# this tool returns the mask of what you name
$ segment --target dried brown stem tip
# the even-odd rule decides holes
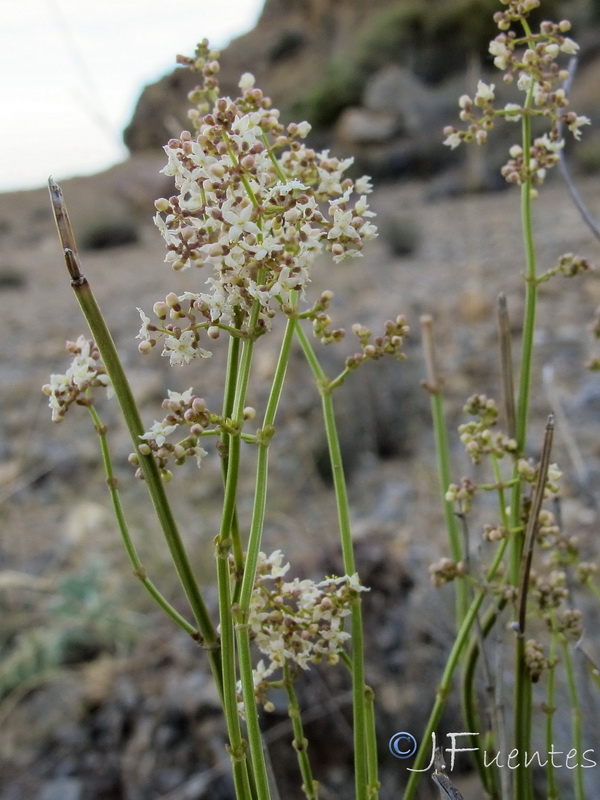
[[[72,285],[80,285],[86,280],[80,268],[77,246],[61,189],[54,179],[50,176],[48,183],[51,201],[58,233],[64,253],[65,260],[71,279]]]

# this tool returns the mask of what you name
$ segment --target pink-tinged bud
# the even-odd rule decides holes
[[[191,226],[187,226],[180,229],[180,234],[183,241],[188,242],[194,237],[195,233],[195,228]]]
[[[165,319],[168,313],[169,308],[164,301],[159,301],[154,304],[153,309],[154,314],[161,319]]]
[[[138,351],[143,355],[147,355],[152,351],[154,343],[153,341],[146,340],[141,342],[138,346]]]
[[[241,161],[241,164],[243,168],[249,171],[253,169],[255,165],[255,158],[251,155],[245,155]]]
[[[219,338],[220,334],[220,329],[216,326],[210,326],[207,330],[207,334],[211,339],[215,340]]]
[[[179,139],[171,138],[173,139],[169,139],[167,146],[171,149],[176,149],[180,148],[181,144],[180,140]]]
[[[212,258],[216,258],[223,255],[224,251],[223,246],[217,243],[215,243],[208,246],[207,250],[208,256]]]
[[[226,173],[224,166],[220,163],[215,163],[210,166],[208,171],[211,178],[215,179],[219,179],[223,178]]]

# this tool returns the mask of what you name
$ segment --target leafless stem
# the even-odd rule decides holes
[[[508,435],[513,439],[516,435],[516,413],[514,395],[514,380],[513,373],[511,332],[506,297],[504,293],[500,293],[498,297],[498,313],[497,311],[500,350],[502,391],[506,422]]]
[[[428,314],[424,314],[420,318],[425,366],[426,370],[426,378],[423,384],[426,389],[432,394],[438,394],[441,390],[443,383],[438,374],[436,362],[433,335],[433,320],[432,316]]]
[[[548,418],[539,466],[537,482],[531,506],[525,537],[519,584],[518,605],[518,634],[523,638],[525,630],[527,594],[533,554],[534,539],[543,500],[550,459],[554,429],[554,415],[550,414]]]

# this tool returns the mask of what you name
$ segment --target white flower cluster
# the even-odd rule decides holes
[[[524,22],[530,11],[539,5],[538,1],[523,3],[518,0],[503,0],[508,9],[493,16],[501,32],[488,46],[496,67],[504,72],[505,83],[516,82],[517,89],[527,95],[523,104],[507,103],[501,108],[495,108],[495,85],[479,81],[475,98],[463,94],[459,101],[461,120],[469,125],[463,131],[451,126],[445,127],[445,144],[454,150],[462,142],[476,141],[479,145],[485,143],[497,117],[501,117],[510,122],[518,122],[524,114],[547,117],[550,127],[549,132],[535,139],[525,159],[521,146],[511,148],[511,158],[502,169],[502,173],[508,182],[522,184],[529,180],[538,185],[543,182],[548,168],[556,164],[564,144],[560,131],[561,124],[565,125],[576,140],[580,139],[582,127],[591,123],[589,119],[568,109],[569,104],[564,89],[559,86],[569,78],[568,70],[560,67],[556,60],[562,55],[575,55],[578,51],[578,45],[564,34],[572,27],[566,19],[557,24],[547,21],[541,23],[539,33],[520,37],[511,28],[515,23]]]
[[[319,583],[306,579],[284,580],[290,565],[283,562],[283,553],[278,549],[268,557],[260,552],[256,583],[252,595],[248,619],[250,635],[267,661],[261,660],[254,671],[255,690],[258,700],[268,705],[266,695],[269,686],[268,679],[287,662],[306,670],[312,664],[325,660],[329,663],[337,663],[341,651],[350,634],[343,630],[344,618],[349,615],[352,598],[359,592],[369,591],[359,583],[358,575],[327,578]]]
[[[156,222],[168,246],[166,260],[176,271],[192,266],[209,268],[206,292],[188,292],[177,300],[186,307],[187,328],[164,324],[153,325],[142,311],[141,350],[146,353],[164,336],[163,355],[169,356],[172,364],[188,363],[194,356],[210,354],[198,344],[203,330],[216,338],[221,330],[234,328],[256,337],[265,330],[277,309],[289,303],[294,292],[302,293],[308,282],[313,261],[322,248],[330,250],[336,262],[360,254],[364,242],[377,236],[366,198],[372,187],[366,176],[355,181],[345,176],[353,160],[333,158],[327,150],[319,153],[302,143],[310,129],[309,123],[291,124],[285,129],[279,122],[279,113],[255,86],[253,77],[246,73],[240,82],[241,98],[218,97],[215,74],[217,70],[212,54],[201,46],[193,67],[203,70],[205,90],[198,90],[199,96],[213,99],[211,113],[196,113],[197,131],[195,135],[185,131],[166,145],[168,163],[163,172],[174,177],[178,195],[156,201]]]
[[[193,394],[193,388],[181,393],[169,390],[167,399],[161,405],[169,412],[162,421],[155,421],[149,430],[139,437],[142,441],[138,449],[144,456],[153,453],[162,476],[166,479],[172,477],[166,466],[172,458],[178,466],[191,457],[195,457],[198,468],[207,453],[199,444],[201,435],[212,419],[203,399]],[[167,440],[168,436],[176,431],[181,425],[189,428],[189,434],[179,442],[174,443]],[[139,467],[139,460],[135,454],[131,454],[129,460],[134,466]],[[142,471],[138,469],[137,476],[142,477]]]
[[[51,374],[49,383],[42,387],[43,393],[49,396],[49,405],[52,411],[52,421],[57,422],[62,421],[70,405],[76,403],[83,405],[89,404],[91,400],[85,396],[89,389],[100,386],[106,388],[109,396],[113,393],[109,378],[100,359],[100,355],[93,340],[89,340],[81,335],[76,342],[67,342],[66,348],[74,356],[70,366],[64,374]]]

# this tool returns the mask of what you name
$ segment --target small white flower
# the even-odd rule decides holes
[[[226,234],[222,238],[225,244],[232,244],[240,238],[243,232],[247,232],[260,235],[261,231],[257,224],[250,220],[254,210],[252,203],[248,200],[245,205],[241,204],[236,204],[231,200],[226,200],[222,207],[222,214],[224,219],[230,226]]]
[[[591,124],[591,120],[585,116],[577,116],[575,120],[568,125],[569,130],[572,132],[575,139],[578,140],[581,138],[581,131],[580,129],[582,126]]]
[[[373,190],[373,186],[371,180],[369,176],[364,175],[359,178],[355,181],[354,190],[359,194],[370,194]]]
[[[478,100],[484,102],[493,101],[495,98],[494,89],[496,84],[487,84],[480,80],[479,79],[477,87],[477,91],[475,99],[476,104]]]
[[[284,195],[286,195],[295,190],[304,191],[308,189],[308,187],[298,179],[293,179],[284,183],[280,181],[277,183],[275,185],[271,191],[275,194],[278,193]]]
[[[329,231],[327,238],[332,239],[346,237],[352,239],[358,239],[359,235],[357,231],[352,225],[353,213],[350,211],[344,211],[336,206],[332,206],[333,225]]]
[[[168,399],[172,401],[187,405],[191,400],[193,392],[193,388],[191,387],[183,393],[168,390]]]
[[[560,48],[561,51],[569,55],[576,55],[579,50],[579,45],[574,41],[566,36]]]
[[[149,431],[140,436],[139,439],[150,441],[155,441],[159,447],[163,445],[168,435],[177,429],[177,425],[166,425],[162,422],[155,421]]]
[[[140,339],[143,341],[147,341],[151,340],[151,335],[147,327],[152,323],[149,317],[145,315],[144,311],[138,307],[137,310],[139,312],[142,322],[142,326],[136,338]]]
[[[194,453],[196,460],[198,469],[200,468],[202,463],[203,458],[207,456],[208,454],[206,450],[199,446],[196,446]]]
[[[495,40],[491,41],[488,49],[490,54],[494,56],[494,63],[497,68],[501,70],[505,70],[511,57],[511,51],[503,42]]]
[[[533,79],[531,75],[525,72],[521,72],[518,77],[517,84],[518,89],[522,91],[528,91],[532,83]]]
[[[162,352],[162,356],[169,356],[171,366],[176,366],[190,363],[196,356],[205,357],[211,357],[211,353],[196,346],[194,331],[188,330],[181,333],[179,338],[171,335],[167,335],[164,340],[164,348]]]
[[[79,387],[84,383],[92,381],[96,376],[96,362],[91,358],[82,355],[74,357],[66,375],[70,379],[74,386]]]
[[[448,146],[452,149],[454,149],[460,145],[462,140],[460,135],[458,131],[455,131],[447,136],[443,143],[444,145]]]
[[[557,153],[564,148],[565,143],[563,139],[551,140],[547,133],[542,136],[543,137],[539,137],[535,140],[534,144],[538,146],[542,147],[547,151],[553,153]]]
[[[255,83],[255,78],[252,73],[246,72],[241,77],[238,85],[242,90],[246,89],[250,89],[254,87]]]

